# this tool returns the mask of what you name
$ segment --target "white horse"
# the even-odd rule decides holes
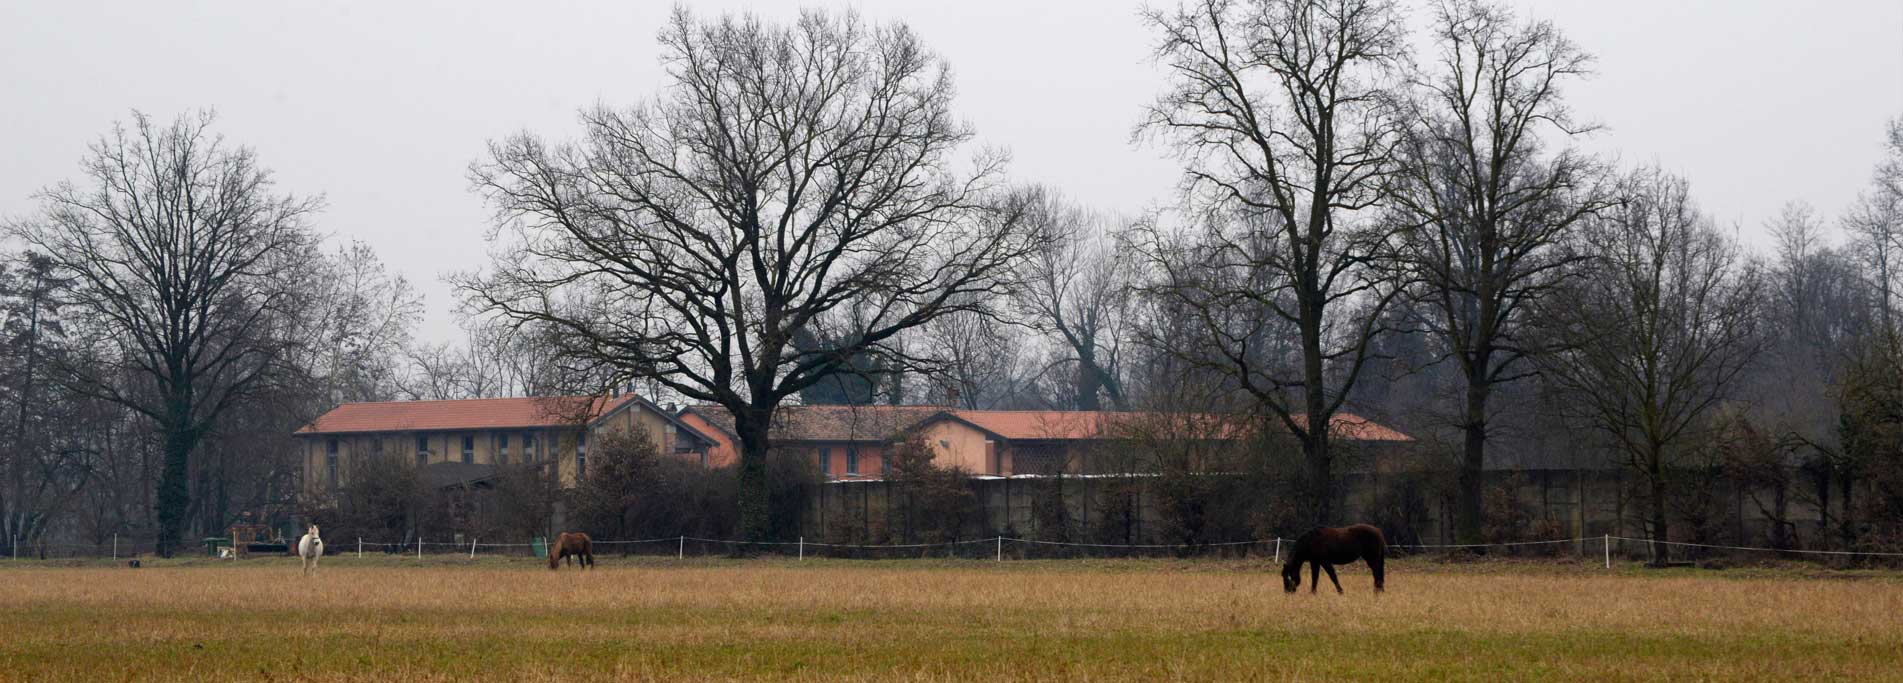
[[[308,575],[314,575],[317,569],[318,561],[323,553],[323,542],[320,537],[318,525],[312,524],[309,529],[308,533],[301,538],[298,544],[298,552],[303,564],[303,574]]]

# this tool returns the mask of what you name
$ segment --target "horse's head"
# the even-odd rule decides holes
[[[1281,572],[1286,593],[1294,593],[1300,585],[1300,564],[1291,563],[1284,566]]]
[[[311,524],[307,535],[314,538],[320,538],[319,527],[315,524]]]

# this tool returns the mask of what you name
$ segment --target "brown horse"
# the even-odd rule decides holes
[[[571,565],[578,560],[582,569],[593,567],[592,542],[587,534],[580,532],[563,532],[548,549],[549,570],[555,570],[564,558],[568,558]]]
[[[1372,525],[1358,524],[1349,527],[1312,529],[1295,541],[1282,571],[1285,592],[1294,593],[1300,584],[1300,573],[1303,562],[1311,563],[1311,594],[1319,587],[1319,575],[1324,569],[1340,594],[1342,590],[1333,565],[1352,563],[1358,559],[1366,562],[1372,570],[1376,593],[1384,591],[1384,559],[1387,544],[1381,531]]]

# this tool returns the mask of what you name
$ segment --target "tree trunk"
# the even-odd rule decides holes
[[[770,493],[766,460],[770,447],[769,433],[772,415],[772,409],[750,408],[745,415],[736,415],[736,429],[741,442],[741,451],[739,455],[739,508],[743,539],[749,541],[765,541],[771,530],[770,511],[768,501]]]
[[[1665,483],[1661,473],[1655,470],[1649,478],[1651,531],[1653,564],[1657,566],[1664,566],[1669,558],[1669,547],[1662,542],[1669,540],[1668,525],[1665,507]]]
[[[195,439],[188,427],[168,425],[162,427],[164,431],[162,447],[163,460],[155,510],[158,522],[157,555],[170,558],[180,544],[190,507],[189,458]]]
[[[1311,430],[1310,438],[1306,441],[1311,474],[1311,494],[1313,509],[1313,517],[1312,521],[1315,526],[1327,526],[1333,522],[1332,465],[1328,430],[1324,428]],[[1316,424],[1318,412],[1310,412],[1310,424]]]
[[[1321,303],[1314,301],[1303,303],[1301,330],[1303,350],[1306,430],[1309,436],[1302,441],[1311,476],[1312,522],[1317,526],[1328,526],[1333,520],[1332,456],[1329,446],[1330,416],[1326,408],[1327,399],[1320,337],[1322,324]],[[1304,274],[1306,289],[1311,292],[1318,288],[1309,274]]]
[[[1831,536],[1830,531],[1833,527],[1831,511],[1831,473],[1834,466],[1825,461],[1817,468],[1818,476],[1817,482],[1819,519],[1818,528],[1818,535],[1820,540],[1828,544]]]
[[[1786,549],[1790,547],[1790,539],[1787,531],[1788,509],[1788,499],[1786,491],[1786,484],[1781,474],[1774,482],[1774,503],[1775,517],[1773,521],[1772,542],[1774,547],[1780,549]]]
[[[1838,478],[1840,514],[1839,521],[1841,541],[1846,550],[1856,549],[1857,541],[1853,510],[1853,494],[1855,478],[1850,466],[1846,465],[1842,469]]]
[[[1459,474],[1459,500],[1456,531],[1457,543],[1468,544],[1479,543],[1483,524],[1485,479],[1484,474],[1484,458],[1486,438],[1486,406],[1491,388],[1484,377],[1475,377],[1476,372],[1469,372],[1463,427],[1464,447]]]

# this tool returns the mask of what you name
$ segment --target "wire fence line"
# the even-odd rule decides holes
[[[935,542],[870,544],[811,541],[752,541],[679,535],[653,538],[591,541],[595,545],[627,555],[674,555],[678,558],[744,554],[775,553],[804,559],[808,555],[866,559],[936,557],[983,559],[1055,559],[1097,557],[1187,557],[1214,554],[1232,556],[1266,556],[1281,561],[1293,539],[1280,538],[1194,543],[1095,543],[1051,540],[1000,535]],[[1656,545],[1733,553],[1764,553],[1776,556],[1892,560],[1903,559],[1903,552],[1778,548],[1669,541],[1606,534],[1559,539],[1481,543],[1391,543],[1389,549],[1406,553],[1479,549],[1528,550],[1573,544],[1582,558],[1596,548],[1609,569],[1615,555],[1640,554]],[[538,555],[538,542],[484,542],[480,539],[435,541],[413,538],[397,542],[357,538],[329,540],[325,554],[362,556],[366,551],[389,555],[464,554],[471,558],[481,555]],[[151,553],[151,541],[122,543],[116,537],[110,544],[56,543],[19,544],[1,559],[55,559],[97,557],[130,558]],[[259,544],[293,554],[296,542]],[[207,546],[207,554],[221,553],[215,543]]]

